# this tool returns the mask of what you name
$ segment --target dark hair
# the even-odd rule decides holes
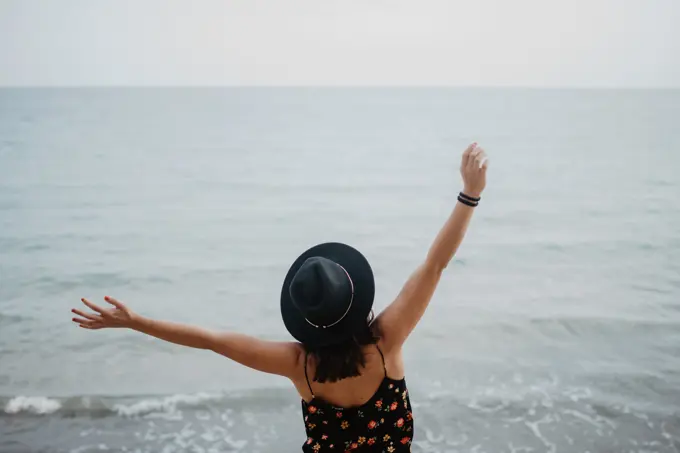
[[[352,337],[341,343],[325,346],[313,346],[304,345],[306,352],[314,358],[316,366],[315,373],[313,380],[320,383],[333,382],[346,378],[360,376],[360,369],[366,365],[363,349],[366,345],[377,344],[380,337],[378,326],[373,323],[373,312],[371,312],[365,323]]]

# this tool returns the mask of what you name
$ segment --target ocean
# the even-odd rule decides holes
[[[429,309],[405,347],[405,364],[416,424],[413,452],[640,452],[680,452],[680,90],[605,90],[354,88],[48,88],[0,90],[0,453],[175,452],[297,452],[305,439],[298,396],[285,379],[253,372],[212,353],[187,349],[123,330],[89,332],[72,325],[70,311],[83,296],[100,303],[105,295],[116,297],[143,315],[289,341],[279,315],[281,281],[292,260],[305,248],[326,240],[356,245],[372,263],[376,278],[376,311],[387,305],[422,259],[456,201],[461,182],[458,170],[460,154],[470,141],[478,141],[491,156],[487,187],[462,247],[447,270]]]

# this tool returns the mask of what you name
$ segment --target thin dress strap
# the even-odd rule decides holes
[[[376,346],[380,354],[382,360],[384,372],[384,376],[387,377],[387,374],[385,361],[384,356],[379,346],[376,343]]]
[[[308,360],[309,352],[307,351],[305,356],[305,360],[304,367],[306,381],[312,397],[316,397],[315,396],[308,378],[307,365],[308,367]]]

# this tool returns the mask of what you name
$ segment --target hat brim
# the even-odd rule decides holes
[[[366,258],[357,250],[345,244],[339,243],[323,243],[310,248],[297,258],[290,268],[284,280],[281,293],[281,311],[284,324],[293,337],[304,344],[312,346],[323,346],[339,343],[351,337],[354,332],[365,323],[372,308],[375,294],[375,284],[372,270]],[[346,316],[337,324],[327,328],[317,328],[308,323],[302,314],[293,303],[289,291],[290,284],[297,271],[308,258],[318,256],[332,260],[344,267],[351,277],[354,287],[354,297],[350,308]]]

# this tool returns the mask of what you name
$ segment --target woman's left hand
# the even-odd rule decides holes
[[[96,330],[104,328],[127,328],[132,327],[136,316],[130,309],[120,302],[113,298],[107,296],[103,299],[115,308],[105,309],[100,307],[83,298],[81,301],[95,313],[86,312],[76,309],[70,310],[79,317],[71,319],[81,327],[92,330]]]

